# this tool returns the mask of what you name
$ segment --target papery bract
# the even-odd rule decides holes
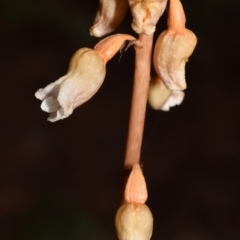
[[[146,182],[140,166],[139,164],[134,164],[131,172],[127,181],[124,194],[124,200],[129,203],[135,203],[144,204],[146,201],[148,196]]]

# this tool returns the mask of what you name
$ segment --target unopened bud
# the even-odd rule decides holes
[[[155,31],[156,25],[159,19],[162,15],[166,7],[167,1],[168,0],[128,0],[132,15],[133,19],[132,26],[132,28],[136,33],[141,34],[152,35]]]
[[[185,75],[185,65],[193,51],[197,43],[197,39],[193,32],[185,28],[185,16],[180,0],[170,0],[168,23],[169,28],[160,34],[155,45],[153,57],[153,61],[155,69],[158,75],[162,80],[168,89],[172,90],[183,90],[186,88]]]
[[[117,232],[118,238],[120,240],[148,240],[151,238],[153,226],[153,218],[150,209],[144,204],[147,199],[147,191],[146,184],[141,168],[139,164],[134,164],[131,172],[127,181],[127,182],[124,194],[124,203],[118,210],[116,214],[115,220],[115,224]]]
[[[91,28],[89,29],[90,35],[97,37],[101,37],[113,31],[119,26],[123,19],[126,13],[128,6],[128,0],[99,0],[99,7],[93,24]]]
[[[116,214],[115,220],[115,224],[117,232],[118,238],[120,240],[148,240],[151,238],[153,227],[153,219],[152,214],[150,210],[147,206],[148,205],[142,204],[126,203],[126,204],[121,205]]]

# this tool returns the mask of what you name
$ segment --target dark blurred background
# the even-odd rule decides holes
[[[0,4],[0,70],[1,88],[0,101],[2,107],[0,117],[0,240],[102,240],[115,240],[114,215],[119,205],[122,179],[122,169],[127,133],[131,96],[134,59],[134,49],[129,49],[118,63],[118,55],[107,65],[107,76],[102,87],[91,100],[75,110],[69,118],[53,123],[46,121],[48,115],[40,110],[40,101],[34,98],[34,94],[38,89],[57,79],[66,73],[70,57],[79,47],[93,47],[99,40],[88,35],[88,29],[93,21],[98,5],[97,0],[34,0],[2,0]],[[239,66],[240,46],[240,4],[239,0],[218,1],[214,0],[191,1],[183,0],[188,26],[198,36],[198,45],[186,66],[186,77],[188,85],[185,99],[181,106],[172,108],[169,113],[154,111],[148,106],[141,159],[149,191],[148,205],[152,210],[155,222],[152,240],[240,240],[240,196],[239,191],[240,173],[240,126]],[[134,34],[130,27],[131,17],[129,11],[124,21],[117,31]],[[161,19],[157,28],[156,36],[166,28],[166,12]]]

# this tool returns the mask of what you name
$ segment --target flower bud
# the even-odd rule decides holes
[[[156,42],[154,50],[153,59],[154,66],[156,71],[158,75],[162,80],[167,88],[171,90],[183,90],[186,88],[185,75],[185,65],[193,51],[197,43],[197,39],[193,32],[185,28],[185,16],[180,0],[170,0],[169,12],[168,21],[168,29],[161,33]]]
[[[148,240],[151,238],[153,227],[153,218],[150,209],[144,204],[128,203],[121,205],[116,214],[115,220],[115,224],[117,232],[118,238],[120,240]]]
[[[134,164],[131,172],[128,178],[125,189],[124,196],[124,203],[118,210],[116,214],[115,220],[115,224],[117,232],[118,238],[120,240],[149,240],[152,234],[153,224],[153,218],[150,209],[144,204],[147,199],[147,189],[146,184],[141,168],[139,164]]]
[[[50,113],[48,120],[52,122],[68,117],[72,113],[74,109],[82,104],[91,98],[95,94],[102,84],[106,73],[105,64],[103,60],[96,51],[88,48],[81,48],[74,54],[70,62],[69,67],[67,74],[56,81],[48,85],[44,89],[40,89],[36,92],[35,97],[43,101],[41,105],[42,110]]]
[[[140,0],[128,0],[132,15],[133,19],[132,26],[132,28],[136,33],[141,34],[152,35],[155,31],[156,25],[159,19],[162,15],[166,7],[167,1],[168,0],[144,0],[146,1]]]
[[[172,91],[166,88],[164,84],[158,76],[156,76],[151,79],[149,89],[148,101],[151,107],[156,110],[169,111],[169,108],[181,104],[183,100],[185,95],[183,91]]]
[[[97,37],[101,37],[113,31],[119,26],[123,19],[126,13],[128,6],[128,1],[126,0],[99,0],[99,7],[93,24],[91,28],[89,29],[90,35]]]

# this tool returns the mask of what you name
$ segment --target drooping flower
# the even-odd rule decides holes
[[[85,102],[89,99],[95,94],[102,84],[106,74],[105,65],[102,59],[94,50],[87,48],[81,48],[74,54],[70,62],[69,69],[66,75],[62,77],[53,83],[50,84],[43,89],[40,89],[36,92],[35,97],[43,101],[41,105],[42,110],[50,113],[48,120],[52,122],[68,117],[72,113],[74,109]]]
[[[193,51],[196,45],[197,41],[195,34],[191,31],[185,28],[185,23],[186,21],[184,11],[180,1],[178,0],[170,0],[169,12],[168,17],[168,29],[161,33],[157,40],[154,50],[153,59],[154,66],[157,73],[167,87],[171,90],[183,90],[186,88],[185,75],[185,65]]]
[[[128,6],[128,0],[99,0],[99,7],[93,24],[89,30],[90,34],[91,35],[97,37],[101,37],[112,32],[113,31],[119,26],[126,14]]]
[[[73,110],[87,101],[98,91],[104,80],[106,74],[106,70],[105,66],[108,60],[112,58],[116,53],[124,42],[126,40],[134,41],[135,39],[133,36],[125,34],[117,34],[104,39],[97,44],[94,49],[84,48],[79,49],[73,56],[70,62],[67,74],[56,81],[39,90],[35,94],[36,98],[42,100],[41,109],[46,112],[50,113],[48,120],[52,122],[65,118],[72,114]]]

